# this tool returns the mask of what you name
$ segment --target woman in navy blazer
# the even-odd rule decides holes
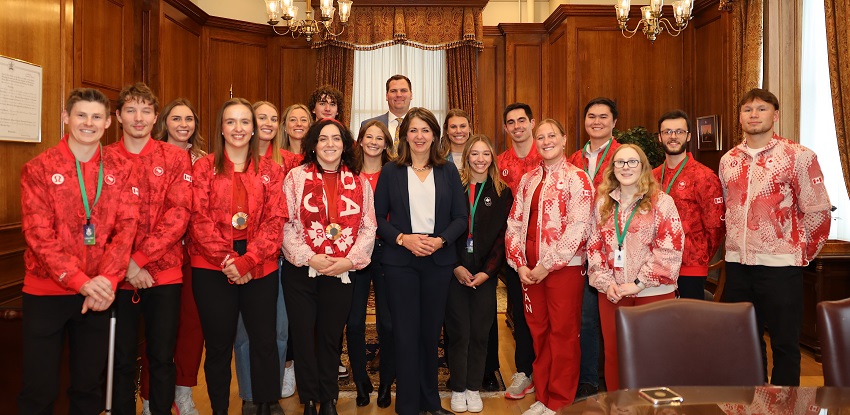
[[[377,185],[375,200],[378,234],[386,243],[382,259],[385,275],[396,345],[397,387],[395,410],[398,415],[416,415],[423,411],[436,415],[452,414],[441,407],[437,384],[437,348],[444,320],[449,285],[457,258],[454,242],[466,231],[468,217],[461,181],[456,167],[442,158],[435,137],[440,137],[440,127],[434,115],[425,108],[411,108],[400,126],[398,159],[384,166]]]

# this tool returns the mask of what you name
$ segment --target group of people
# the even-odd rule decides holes
[[[771,334],[774,362],[772,384],[799,384],[799,324],[802,314],[802,268],[816,255],[828,235],[830,205],[814,153],[773,133],[779,105],[772,93],[755,88],[739,104],[744,140],[722,158],[719,177],[688,153],[691,125],[688,115],[676,110],[660,116],[657,136],[667,155],[664,164],[654,169],[639,146],[617,143],[612,134],[619,114],[614,100],[597,97],[584,107],[584,127],[590,139],[583,148],[568,156],[566,129],[555,119],[535,120],[528,104],[511,103],[502,116],[510,147],[499,156],[489,137],[473,134],[471,117],[461,109],[449,110],[442,126],[430,110],[411,106],[411,80],[398,74],[386,81],[388,112],[363,122],[356,137],[339,121],[343,94],[328,85],[314,91],[307,106],[295,103],[280,114],[273,103],[233,98],[221,105],[208,155],[195,109],[181,98],[160,109],[156,96],[142,82],[121,90],[115,114],[124,134],[119,142],[102,148],[99,141],[111,123],[109,99],[95,89],[74,89],[61,116],[68,132],[58,144],[25,164],[22,174],[23,233],[29,246],[25,254],[23,387],[18,402],[20,414],[50,414],[59,389],[58,369],[65,329],[70,332],[72,413],[101,413],[110,307],[117,312],[112,414],[134,414],[139,319],[145,320],[140,394],[145,414],[196,413],[192,397],[203,350],[207,392],[214,415],[228,413],[234,355],[243,414],[283,414],[278,399],[293,395],[296,383],[304,415],[335,415],[342,340],[346,338],[358,406],[368,406],[373,388],[366,369],[365,321],[370,288],[374,290],[381,358],[377,406],[388,407],[396,383],[395,412],[401,415],[483,411],[481,393],[498,367],[496,288],[501,275],[511,303],[516,369],[504,396],[513,400],[536,393],[525,415],[550,414],[598,390],[599,333],[604,340],[606,388],[618,389],[615,309],[675,298],[702,298],[710,259],[726,239],[727,301],[752,301]],[[438,345],[443,334],[450,373],[451,411],[442,408],[438,388]]]

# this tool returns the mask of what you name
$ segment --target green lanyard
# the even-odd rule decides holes
[[[479,188],[476,196],[474,202],[470,204],[470,221],[469,234],[470,238],[473,234],[474,222],[474,217],[476,212],[479,199],[483,191],[484,186],[486,182],[486,177],[484,182],[478,185]],[[466,190],[467,195],[471,196],[469,193],[469,186]],[[470,203],[472,200],[470,196]]]
[[[629,216],[622,231],[620,231],[619,220],[619,202],[615,207],[615,228],[618,245],[619,250],[622,251],[622,249],[627,231],[627,230],[637,210],[637,204]]]
[[[86,223],[90,225],[91,214],[91,210],[98,201],[101,194],[103,179],[103,165],[102,146],[99,145],[100,158],[99,163],[99,169],[97,189],[95,199],[91,209],[88,202],[87,193],[79,160],[75,160],[79,184],[83,203],[86,213]]]
[[[605,150],[602,155],[602,157],[597,160],[597,164],[596,168],[592,177],[599,173],[599,170],[602,164],[610,149],[613,139],[609,140]],[[584,153],[589,153],[590,142],[588,141],[584,148]],[[584,171],[589,175],[588,166],[586,161]]]
[[[686,157],[681,164],[679,168],[671,180],[666,189],[666,193],[669,194],[673,184],[685,166],[689,159],[689,156],[686,155]],[[662,186],[664,181],[664,176],[666,169],[666,162],[664,168],[662,168],[661,180]]]

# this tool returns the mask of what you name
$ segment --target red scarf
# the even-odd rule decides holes
[[[338,215],[337,224],[341,227],[340,236],[335,240],[327,239],[326,232],[327,227],[330,223],[326,208],[327,203],[321,174],[314,165],[306,165],[307,178],[304,183],[303,202],[300,207],[300,218],[307,232],[308,241],[314,252],[335,257],[345,257],[353,244],[358,234],[362,216],[361,204],[363,200],[363,188],[362,181],[342,164],[338,175],[336,204],[333,208],[337,209]]]

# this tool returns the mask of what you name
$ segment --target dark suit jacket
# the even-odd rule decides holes
[[[377,120],[381,122],[386,126],[388,126],[389,118],[389,112],[388,112],[381,115],[362,121],[361,124],[360,128],[362,129],[364,125],[368,122],[373,120]]]
[[[378,224],[377,234],[385,241],[382,263],[397,266],[404,266],[410,263],[415,257],[410,251],[395,242],[400,233],[412,234],[407,173],[407,166],[398,166],[393,161],[384,166],[378,180],[375,196],[375,212]],[[458,171],[452,163],[447,163],[441,166],[434,166],[433,170],[436,200],[434,236],[442,236],[447,241],[447,245],[431,254],[434,262],[439,265],[454,265],[457,260],[454,244],[459,237],[467,231],[468,212],[464,199],[464,194]]]

